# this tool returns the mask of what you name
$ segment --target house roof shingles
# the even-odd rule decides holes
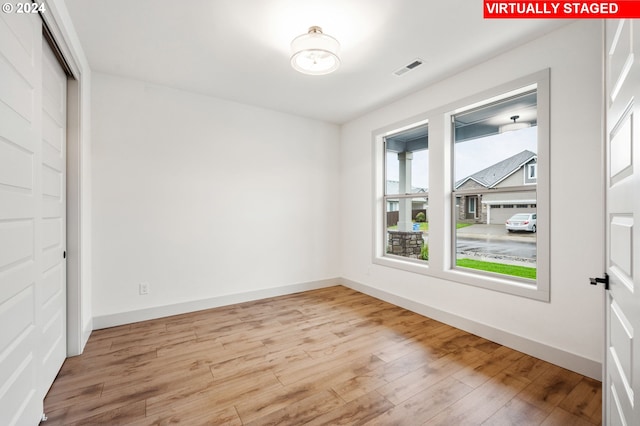
[[[487,188],[491,188],[503,180],[538,155],[528,150],[525,150],[513,156],[494,164],[467,177],[455,183],[455,188],[458,188],[470,179]]]

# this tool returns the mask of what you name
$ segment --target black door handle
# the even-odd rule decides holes
[[[604,278],[590,278],[590,284],[592,285],[596,285],[599,283],[601,283],[605,285],[605,290],[609,290],[609,275],[606,273],[604,273]]]

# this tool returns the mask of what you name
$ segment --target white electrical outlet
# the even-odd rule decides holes
[[[143,282],[139,284],[139,294],[142,295],[147,295],[149,292],[149,283],[147,282]]]

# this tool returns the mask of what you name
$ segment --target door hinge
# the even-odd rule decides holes
[[[590,278],[590,284],[592,285],[596,285],[600,283],[604,284],[605,288],[605,290],[609,290],[609,275],[606,273],[604,273],[604,278]]]

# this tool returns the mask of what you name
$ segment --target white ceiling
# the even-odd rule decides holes
[[[92,69],[96,71],[125,76],[253,105],[335,123],[343,123],[500,53],[513,48],[567,23],[562,20],[483,20],[481,0],[118,0],[65,0],[68,9]],[[317,25],[341,42],[342,65],[335,73],[324,76],[301,75],[289,65],[289,44],[294,37],[303,33],[312,25]],[[392,73],[417,58],[425,60],[423,65],[399,77]]]

